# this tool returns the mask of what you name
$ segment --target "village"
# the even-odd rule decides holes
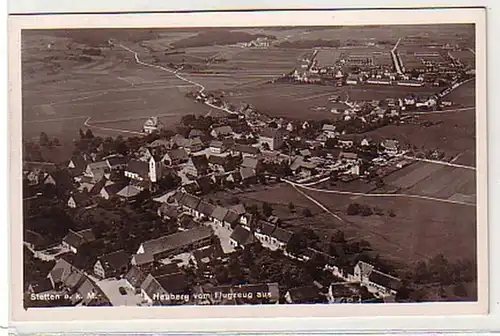
[[[389,139],[377,144],[365,138],[358,142],[345,138],[331,124],[311,125],[306,121],[298,123],[273,120],[263,127],[256,128],[239,115],[220,119],[189,116],[183,120],[189,130],[186,135],[174,134],[167,139],[160,136],[162,125],[154,116],[144,124],[144,131],[152,140],[134,151],[119,153],[102,143],[74,156],[65,168],[47,164],[25,163],[25,190],[32,190],[31,200],[42,198],[47,186],[55,188],[66,175],[66,208],[76,214],[77,210],[99,208],[103,200],[114,200],[127,204],[137,202],[147,194],[157,205],[157,214],[161,220],[177,223],[177,231],[139,243],[134,254],[118,250],[97,257],[88,273],[72,265],[71,261],[84,245],[98,240],[92,229],[69,230],[62,240],[53,246],[38,245],[43,236],[31,231],[25,236],[25,243],[36,258],[56,261],[55,265],[42,282],[29,284],[30,293],[38,295],[48,292],[67,293],[77,304],[95,304],[98,298],[116,306],[113,294],[123,303],[135,300],[142,305],[158,303],[155,299],[173,294],[182,296],[182,300],[161,300],[160,304],[192,303],[196,293],[225,290],[232,291],[274,293],[266,296],[266,302],[278,303],[341,302],[360,300],[359,287],[366,287],[372,299],[393,300],[401,284],[398,278],[378,270],[376,266],[360,260],[349,268],[337,265],[334,257],[313,248],[298,249],[293,246],[297,233],[280,227],[280,218],[268,213],[263,214],[242,204],[223,205],[208,199],[214,190],[249,188],[254,185],[285,183],[307,183],[332,178],[344,180],[379,178],[380,172],[399,169],[409,162],[397,141]],[[198,269],[208,281],[216,275],[210,273],[208,264],[227,262],[228,256],[251,248],[255,243],[273,252],[278,251],[294,262],[305,263],[321,255],[321,268],[332,274],[338,287],[345,288],[342,297],[334,297],[331,286],[313,282],[282,292],[278,283],[226,285],[187,288],[183,266]],[[96,142],[91,132],[82,132],[82,142]],[[208,300],[208,304],[222,304]],[[189,295],[188,301],[181,294]],[[195,128],[198,123],[203,129]]]
[[[216,111],[223,111],[222,115],[184,115],[179,126],[173,131],[155,115],[144,122],[140,136],[102,138],[93,134],[92,127],[80,131],[71,160],[62,164],[25,160],[23,175],[25,214],[24,248],[28,266],[36,269],[35,275],[25,280],[26,306],[181,305],[354,303],[415,301],[404,279],[371,248],[369,240],[347,240],[340,229],[325,243],[319,243],[324,236],[310,227],[292,227],[266,202],[244,202],[239,198],[251,191],[271,191],[274,186],[286,185],[297,189],[326,182],[331,189],[341,183],[350,192],[361,185],[366,193],[398,193],[385,183],[384,177],[418,161],[434,161],[451,165],[454,158],[438,148],[423,148],[388,137],[374,139],[363,134],[386,126],[413,123],[427,128],[429,121],[420,122],[419,112],[435,112],[454,105],[446,95],[475,76],[460,63],[449,57],[445,65],[426,61],[421,69],[406,69],[395,46],[385,66],[375,65],[372,57],[344,55],[333,65],[320,65],[316,59],[318,49],[302,60],[302,66],[272,82],[349,86],[440,87],[433,95],[409,94],[403,97],[356,101],[333,93],[327,99],[338,106],[329,111],[332,117],[322,120],[270,117],[250,104],[236,104],[226,101],[222,94],[202,90],[186,93],[187,97]],[[290,200],[287,210],[296,217],[314,221],[310,208],[297,209]],[[38,143],[24,147],[28,153],[53,142],[42,131]],[[352,202],[346,212],[369,216],[373,210]],[[246,48],[268,48],[271,42],[263,37],[242,45]]]

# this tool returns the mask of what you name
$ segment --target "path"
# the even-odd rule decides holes
[[[472,170],[476,170],[476,167],[459,164],[457,164],[450,162],[435,160],[426,159],[422,158],[418,158],[416,157],[403,155],[403,158],[411,160],[425,162],[430,163],[443,165],[458,168],[462,168]]]
[[[299,184],[283,179],[284,182],[296,188],[298,187],[304,189],[312,191],[321,192],[329,194],[334,194],[351,196],[368,197],[397,197],[417,199],[427,200],[445,203],[464,205],[471,206],[476,206],[476,204],[458,201],[446,199],[442,199],[434,197],[429,196],[395,193],[391,194],[377,193],[369,193],[353,192],[323,189],[316,188]]]
[[[408,112],[403,114],[404,116],[411,115],[420,115],[439,114],[452,113],[469,111],[474,110],[475,110],[475,106],[473,107],[467,107],[455,109],[443,110],[439,111],[421,112]]]
[[[401,75],[403,74],[400,63],[399,59],[397,56],[396,51],[398,46],[403,38],[399,38],[396,44],[392,50],[391,49],[391,54],[395,68],[396,68],[396,72]]]
[[[199,83],[186,78],[178,72],[180,70],[173,70],[162,66],[144,62],[140,60],[137,52],[121,44],[118,44],[121,48],[133,54],[136,62],[141,65],[154,68],[171,73],[176,77],[181,80],[194,85],[199,88],[198,93],[203,93],[207,89],[203,85]],[[208,106],[225,112],[231,114],[237,114],[237,112],[231,111],[226,108],[217,106],[207,102],[203,103]]]

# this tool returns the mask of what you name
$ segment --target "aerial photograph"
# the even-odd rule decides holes
[[[255,305],[478,302],[476,175],[476,45],[474,24],[434,24],[430,25],[405,25],[169,28],[57,29],[23,30],[21,36],[22,79],[23,279],[25,308],[101,306]]]

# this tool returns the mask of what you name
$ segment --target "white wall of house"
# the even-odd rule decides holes
[[[74,201],[73,197],[70,197],[68,201],[68,206],[71,208],[76,208],[77,205],[76,204],[75,199]]]

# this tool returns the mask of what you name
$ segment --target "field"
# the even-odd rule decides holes
[[[475,67],[475,54],[470,50],[463,50],[459,51],[453,51],[449,53],[455,58],[459,59],[463,65],[464,64],[467,68],[471,68],[474,69]]]
[[[451,101],[459,106],[470,107],[475,106],[476,102],[476,83],[475,79],[474,79],[462,85],[455,90],[450,93],[446,98],[446,99]]]
[[[359,198],[349,199],[349,197],[341,196],[332,197],[332,195],[319,192],[307,191],[307,194],[312,196],[333,211],[336,211],[347,221],[339,225],[348,230],[351,235],[355,235],[369,241],[377,252],[380,252],[381,256],[408,264],[413,261],[426,259],[440,253],[444,254],[448,259],[466,258],[474,261],[475,255],[476,216],[475,208],[463,205],[439,203],[425,200],[400,198]],[[352,202],[361,203],[380,208],[386,211],[392,210],[396,213],[395,217],[373,215],[368,217],[344,215],[347,205]],[[339,222],[332,220],[332,226]]]
[[[319,65],[320,66],[329,66],[334,65],[336,61],[338,61],[342,53],[336,48],[321,48],[318,52],[315,58]]]
[[[304,192],[318,201],[343,219],[339,220],[324,211],[289,185],[279,184],[264,190],[258,190],[236,195],[243,203],[252,204],[270,203],[274,209],[274,213],[284,220],[283,227],[295,230],[302,228],[312,228],[325,241],[339,229],[343,230],[348,238],[364,239],[370,242],[374,249],[374,253],[379,253],[381,257],[402,265],[430,258],[437,254],[442,253],[451,260],[460,258],[475,259],[475,246],[476,220],[474,207],[457,204],[451,204],[425,200],[393,197],[381,198],[338,195],[306,190]],[[347,205],[354,202],[380,208],[386,214],[368,216],[346,216]],[[313,218],[304,217],[300,212],[305,208],[311,209]],[[289,202],[294,203],[297,212],[291,213],[287,206]],[[386,215],[391,210],[395,212],[395,218]],[[233,196],[226,194],[223,199],[227,200]]]
[[[464,202],[474,204],[476,191],[475,180],[475,171],[468,169],[444,166],[431,163],[417,162],[394,173],[385,178],[386,183],[397,188],[403,193],[421,195]]]

